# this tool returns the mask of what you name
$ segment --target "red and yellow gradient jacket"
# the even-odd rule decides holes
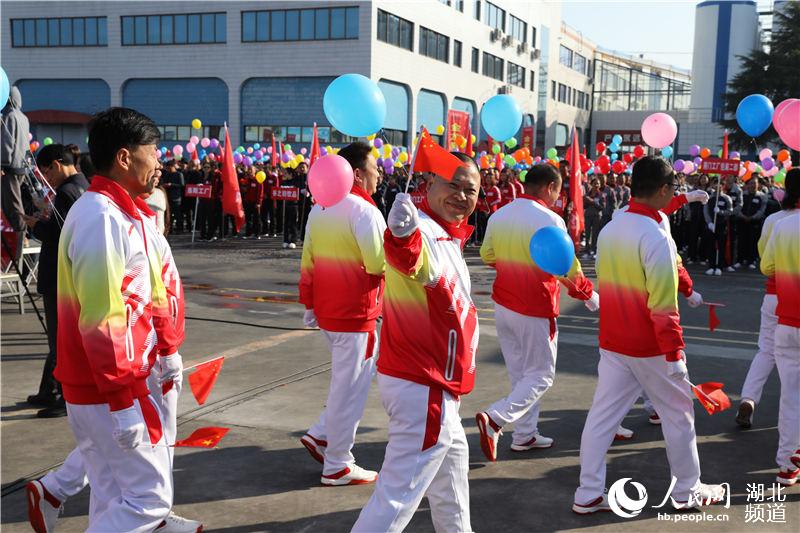
[[[477,312],[470,295],[471,285],[469,272],[461,250],[474,229],[465,223],[458,225],[444,222],[430,210],[426,199],[421,206],[419,227],[415,233],[403,239],[394,237],[388,229],[385,233],[386,271],[386,289],[380,347],[380,356],[377,366],[380,373],[443,390],[455,396],[469,393],[474,385],[476,352],[478,344],[478,327]]]
[[[362,332],[375,330],[377,317],[381,314],[383,293],[383,276],[385,269],[383,237],[386,226],[384,219],[371,198],[362,188],[354,187],[350,194],[337,204],[326,209],[316,204],[309,214],[303,248],[299,286],[300,301],[309,309],[313,309],[321,329],[337,332]]]
[[[566,230],[564,221],[539,199],[525,195],[498,210],[489,220],[480,253],[484,263],[495,268],[497,273],[493,288],[492,298],[497,303],[515,312],[528,316],[546,318],[556,318],[559,314],[560,282],[566,284],[570,297],[586,300],[592,296],[593,285],[582,273],[580,264],[576,257],[566,278],[558,278],[540,269],[531,258],[529,247],[532,236],[542,227],[553,226]]]
[[[766,218],[762,227],[761,234],[757,246],[760,257],[763,257],[768,242],[769,242],[773,229],[777,222],[787,217],[798,213],[798,209],[792,209],[788,210],[784,209],[770,215]],[[766,294],[776,294],[776,281],[774,275],[768,275],[766,283]]]
[[[59,324],[57,340],[58,358],[55,376],[62,384],[65,401],[75,404],[96,404],[107,403],[112,411],[131,407],[134,399],[148,395],[146,379],[150,371],[149,359],[157,344],[156,330],[153,324],[152,288],[161,284],[160,272],[154,258],[147,257],[153,245],[148,243],[143,218],[130,196],[119,184],[96,174],[89,189],[74,205],[64,224],[59,245],[58,286],[58,304]]]
[[[777,297],[776,315],[778,316],[778,323],[800,329],[800,212],[792,210],[790,215],[784,217],[774,224],[772,231],[761,258],[760,268],[765,275],[774,277],[774,281]]]
[[[600,299],[600,330],[599,339],[601,348],[634,357],[650,357],[664,355],[668,361],[678,360],[679,353],[684,347],[677,298],[679,284],[677,250],[669,229],[669,223],[665,214],[642,205],[632,200],[627,210],[616,214],[599,234],[596,266]]]

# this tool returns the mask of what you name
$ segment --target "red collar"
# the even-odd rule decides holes
[[[641,215],[646,216],[653,219],[658,223],[660,223],[662,219],[661,218],[660,211],[644,205],[635,201],[636,200],[630,199],[629,205],[628,212]]]
[[[141,197],[137,197],[134,201],[135,204],[138,209],[147,216],[151,218],[157,216],[150,208],[145,201]]]
[[[435,213],[433,211],[425,198],[419,208],[444,229],[451,238],[460,240],[460,246],[462,250],[474,230],[474,227],[468,224],[466,218],[460,223],[453,223],[445,221]]]
[[[370,195],[362,188],[354,184],[351,189],[350,193],[360,197],[372,205],[376,207],[378,206],[376,204]]]
[[[93,178],[88,191],[94,192],[105,195],[110,199],[124,212],[131,217],[137,220],[142,220],[136,204],[129,194],[124,188],[114,181],[97,173]]]
[[[548,209],[550,209],[543,200],[540,199],[540,198],[525,194],[521,194],[516,198],[519,199],[525,199],[533,201],[539,204]]]

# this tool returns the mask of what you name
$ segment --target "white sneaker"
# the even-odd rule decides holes
[[[756,270],[757,268],[756,264],[754,263],[752,263],[747,267],[751,270]]]
[[[717,276],[721,276],[722,272],[719,268],[715,269],[714,270],[714,275]]]
[[[29,482],[26,486],[26,495],[27,501],[29,522],[33,529],[37,533],[50,533],[54,531],[56,522],[63,507],[60,502],[47,492],[40,481],[36,480]],[[58,507],[54,506],[55,501],[59,503]]]
[[[735,272],[736,270],[736,268],[732,266],[730,266],[725,269],[728,272]]]
[[[790,460],[794,465],[800,469],[800,449],[797,449],[790,458]]]
[[[732,268],[736,269],[741,268],[742,265],[739,261],[732,266]]]
[[[512,451],[518,452],[527,451],[533,449],[543,449],[552,447],[554,440],[536,433],[533,438],[524,443],[519,444],[517,443],[512,443],[510,447]]]
[[[634,434],[632,430],[625,428],[620,425],[616,431],[615,435],[614,440],[629,440],[633,438]]]
[[[324,464],[324,458],[327,445],[327,441],[318,439],[307,433],[300,440],[301,444],[306,448],[311,456],[317,461],[322,464]]]
[[[705,270],[705,275],[709,275],[710,276],[714,274],[714,270],[713,268],[709,268],[706,272]]]
[[[476,421],[480,434],[480,440],[481,448],[487,460],[495,462],[497,458],[497,443],[502,432],[500,427],[485,412],[476,413]]]
[[[655,425],[661,425],[661,420],[657,412],[655,412],[650,415],[648,420],[650,424]]]
[[[336,486],[355,485],[368,484],[377,480],[378,474],[377,472],[364,469],[354,464],[334,474],[321,476],[321,484],[328,486]]]
[[[577,502],[573,503],[572,510],[575,514],[584,515],[600,512],[607,512],[611,511],[605,494],[592,502],[585,504],[578,504]]]
[[[294,243],[289,243],[288,246],[289,249],[296,249],[296,244]]]
[[[289,243],[284,242],[282,246],[285,249],[289,248]]]
[[[154,533],[200,533],[203,529],[203,525],[201,522],[187,519],[175,514],[171,510],[169,514],[154,531]]]
[[[722,501],[725,497],[725,488],[721,485],[709,485],[701,483],[696,493],[692,495],[688,501],[682,502],[672,499],[673,507],[678,510],[685,510],[714,504]]]
[[[790,470],[785,467],[781,467],[775,480],[780,484],[784,486],[792,486],[798,481],[798,477],[800,474],[800,467],[793,470]]]

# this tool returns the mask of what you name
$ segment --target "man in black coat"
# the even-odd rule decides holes
[[[52,144],[42,148],[37,157],[37,164],[50,185],[55,191],[55,197],[50,199],[50,204],[41,212],[33,216],[25,216],[25,221],[35,237],[42,242],[38,268],[37,291],[42,297],[46,321],[49,350],[45,363],[38,393],[27,398],[28,402],[45,408],[36,413],[39,418],[49,418],[67,416],[60,385],[53,376],[56,362],[57,314],[57,283],[58,249],[61,230],[69,210],[76,201],[89,187],[88,180],[76,170],[73,153],[61,144]]]

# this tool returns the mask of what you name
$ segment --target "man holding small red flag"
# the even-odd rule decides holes
[[[231,143],[227,126],[225,126],[225,143],[224,156],[221,170],[223,186],[222,208],[224,213],[233,216],[237,235],[245,221],[241,193],[239,187],[238,177],[235,168]]]

